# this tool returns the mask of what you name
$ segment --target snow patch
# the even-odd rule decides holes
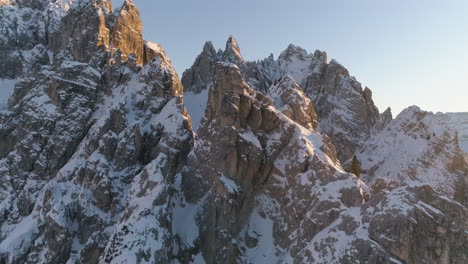
[[[247,141],[253,143],[257,148],[262,149],[262,147],[257,137],[250,131],[245,131],[247,132],[239,133],[239,136],[246,140]]]
[[[8,107],[8,101],[11,96],[16,85],[18,81],[17,79],[0,79],[0,111],[2,110],[6,110]]]
[[[205,202],[205,198],[200,200],[197,204],[192,204],[184,201],[180,204],[174,207],[173,211],[172,222],[172,229],[174,235],[178,235],[180,237],[182,244],[188,247],[194,247],[194,241],[199,237],[199,233],[198,226],[196,222],[196,219],[201,209],[201,205]]]
[[[33,215],[29,215],[29,216],[23,219],[20,223],[16,225],[15,229],[9,233],[7,238],[1,242],[0,247],[0,256],[4,253],[8,253],[10,257],[9,262],[13,262],[12,258],[20,253],[23,248],[27,248],[24,243],[32,243],[32,238],[37,231],[38,225],[38,221]]]
[[[222,183],[223,183],[225,187],[228,191],[229,193],[233,193],[234,194],[239,192],[239,188],[237,184],[232,180],[228,178],[223,174],[221,172],[220,179]]]
[[[208,99],[208,93],[210,89],[208,88],[197,94],[193,92],[186,92],[184,96],[184,103],[187,110],[192,120],[192,126],[194,133],[199,129],[201,120],[203,118]]]
[[[257,242],[256,246],[252,248],[247,248],[245,256],[247,256],[247,263],[278,263],[278,258],[275,253],[276,246],[274,245],[273,228],[273,221],[267,218],[263,218],[259,213],[257,208],[250,217],[248,228],[246,234],[250,237],[255,238]]]

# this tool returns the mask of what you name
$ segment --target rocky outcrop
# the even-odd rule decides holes
[[[112,3],[104,0],[93,0],[95,1],[84,2],[71,9],[60,21],[60,30],[54,34],[50,44],[52,49],[56,52],[68,50],[74,61],[89,62],[98,51],[103,51],[109,49],[110,32],[107,23],[112,11]]]
[[[373,133],[380,133],[393,119],[393,115],[390,107],[389,107],[381,114],[380,114],[379,118],[375,126],[374,125],[374,129]]]
[[[372,93],[368,88],[362,89],[361,85],[355,78],[350,76],[347,70],[340,64],[333,60],[328,64],[318,65],[314,66],[314,73],[308,77],[303,85],[305,91],[310,97],[316,106],[317,113],[319,117],[319,130],[330,136],[337,147],[340,160],[344,162],[351,158],[359,145],[366,141],[379,118],[379,113],[377,108],[372,101]]]
[[[182,82],[183,86],[186,87],[186,91],[194,92],[194,93],[198,94],[208,86],[212,80],[212,78],[214,75],[214,71],[215,65],[217,61],[217,54],[212,43],[207,41],[204,46],[201,54],[197,58],[192,67],[183,73]]]
[[[286,251],[297,239],[287,238],[287,234],[294,233],[303,224],[315,231],[332,222],[340,206],[360,204],[362,199],[358,182],[353,180],[352,175],[343,173],[338,164],[328,163],[327,152],[332,147],[315,143],[311,138],[322,138],[313,131],[311,121],[307,123],[309,130],[297,124],[275,108],[269,98],[251,89],[243,79],[239,68],[233,64],[224,62],[217,64],[213,88],[210,92],[205,116],[198,134],[198,143],[189,156],[188,162],[181,179],[181,188],[183,195],[181,207],[199,208],[199,214],[193,215],[192,226],[178,226],[177,232],[182,243],[178,257],[180,262],[186,262],[188,252],[194,252],[201,255],[207,263],[217,263],[221,261],[234,262],[239,259],[255,258],[255,253],[259,256],[267,252],[252,252],[262,248],[261,243],[279,243]],[[338,193],[335,202],[320,200],[320,194],[324,189],[316,189],[316,196],[309,196],[310,191],[306,191],[316,181],[331,185],[341,181],[346,182],[342,197]],[[296,221],[292,219],[293,215],[302,219],[308,207],[313,204],[321,209],[309,215],[320,223]],[[198,236],[184,241],[185,234],[197,229]],[[271,230],[259,230],[262,221],[270,224]],[[274,241],[260,241],[262,236],[274,236]],[[292,116],[299,116],[305,112],[298,106],[299,113],[292,113]],[[282,229],[280,223],[287,223],[291,226],[286,230]],[[313,173],[309,168],[315,168],[318,174]],[[283,85],[292,84],[285,79]],[[287,162],[291,157],[295,162]],[[297,95],[301,90],[294,90]],[[212,142],[211,138],[219,139]],[[294,86],[290,89],[299,89]],[[255,260],[262,261],[261,257]]]
[[[308,129],[317,129],[317,116],[312,101],[306,96],[298,85],[291,76],[287,75],[280,80],[279,83],[273,86],[269,89],[268,96],[274,100],[276,108],[282,112],[283,114]]]
[[[372,92],[367,88],[363,89],[361,85],[355,78],[351,77],[347,69],[334,60],[327,64],[327,54],[318,50],[311,54],[299,47],[291,45],[275,60],[272,55],[264,60],[256,62],[246,62],[240,54],[240,49],[236,40],[231,36],[227,42],[225,51],[219,57],[207,56],[205,49],[199,57],[210,62],[203,65],[212,65],[217,61],[224,61],[236,64],[241,70],[243,78],[253,89],[267,93],[271,90],[282,77],[289,76],[302,88],[304,92],[314,104],[318,119],[318,130],[328,135],[337,148],[339,158],[343,163],[352,158],[357,148],[369,138],[374,130],[381,130],[392,119],[389,110],[381,116],[372,99]],[[199,70],[208,67],[200,65],[198,58],[191,69],[185,72],[183,77],[185,90],[189,91],[196,90],[198,94],[204,89],[208,89],[210,84],[209,80],[213,78],[213,71]],[[194,80],[193,72],[203,72],[205,77]],[[203,79],[203,82],[197,81]]]
[[[111,54],[113,54],[118,50],[121,52],[122,60],[125,60],[131,54],[135,54],[137,64],[145,64],[149,61],[145,61],[144,46],[145,48],[142,31],[142,24],[138,10],[131,0],[126,0],[120,9],[114,23],[110,37]]]
[[[230,36],[226,42],[226,46],[224,52],[222,56],[222,61],[229,62],[238,65],[242,65],[240,64],[244,61],[243,60],[238,43],[236,39],[232,36]]]
[[[466,244],[466,235],[463,234],[467,227],[466,219],[468,211],[461,205],[442,196],[426,185],[418,185],[416,186],[403,186],[383,192],[375,196],[360,208],[352,208],[342,212],[339,219],[314,239],[308,246],[311,250],[310,256],[320,256],[321,258],[313,263],[353,263],[357,260],[367,263],[463,263],[467,261]]]
[[[129,55],[135,54],[137,64],[145,64],[151,60],[145,58],[145,49],[142,34],[142,26],[138,10],[131,0],[126,1],[117,14],[112,13],[112,2],[105,0],[79,1],[27,1],[13,1],[0,5],[0,29],[3,33],[0,39],[0,54],[3,62],[0,66],[0,78],[7,78],[12,79],[23,76],[32,71],[36,71],[43,65],[49,64],[52,58],[57,59],[56,55],[60,53],[59,57],[70,56],[73,60],[86,63],[91,62],[97,53],[110,50],[113,56],[118,49],[123,61],[127,60]]]

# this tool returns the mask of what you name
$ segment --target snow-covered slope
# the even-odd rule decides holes
[[[208,98],[208,93],[209,89],[206,89],[198,93],[191,91],[189,91],[184,94],[184,100],[185,106],[192,119],[192,125],[193,131],[198,131],[199,127],[200,127],[200,123],[205,111]]]
[[[406,109],[386,126],[383,131],[372,136],[368,142],[359,149],[357,156],[361,162],[361,169],[364,174],[362,177],[366,182],[373,183],[380,177],[388,181],[394,181],[398,183],[408,181],[424,182],[436,189],[452,197],[459,177],[464,173],[464,165],[457,163],[462,153],[455,138],[455,130],[451,129],[445,122],[446,118],[443,114],[435,114],[424,111],[415,106]]]

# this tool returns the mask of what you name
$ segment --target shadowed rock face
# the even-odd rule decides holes
[[[379,119],[379,113],[377,108],[372,101],[372,93],[368,88],[362,89],[361,84],[351,77],[346,69],[335,61],[332,60],[329,64],[314,66],[317,70],[308,77],[304,85],[304,90],[310,97],[315,104],[319,118],[319,130],[330,136],[337,147],[340,160],[344,162],[351,158],[359,145],[366,141]]]
[[[52,27],[52,21],[49,23],[45,22],[43,10],[44,6],[41,1],[20,1],[26,6],[32,6],[29,8],[19,9],[17,5],[10,5],[9,1],[4,1],[0,3],[0,29],[2,33],[0,37],[0,56],[2,59],[0,66],[0,78],[14,78],[26,71],[25,67],[35,68],[39,65],[48,63],[49,59],[44,47],[48,44],[48,29]]]
[[[9,64],[0,66],[0,78],[14,78],[15,88],[5,111],[0,112],[0,264],[75,263],[429,263],[465,263],[467,259],[468,210],[462,205],[467,196],[466,164],[455,154],[458,145],[450,143],[451,133],[439,128],[435,115],[412,108],[393,121],[390,110],[379,116],[374,108],[369,90],[363,88],[336,62],[327,63],[326,53],[317,51],[312,55],[292,45],[276,60],[271,56],[263,61],[252,63],[243,60],[237,42],[231,36],[224,52],[217,53],[209,42],[192,68],[186,72],[181,82],[164,50],[157,44],[142,39],[139,12],[130,0],[113,13],[111,1],[2,1],[0,6],[1,56]],[[374,161],[363,159],[374,149],[383,154],[380,143],[407,135],[426,149],[414,157],[421,167],[400,171],[408,176],[399,181],[378,173],[370,178],[370,169],[361,175],[369,185],[344,170],[338,158],[345,148],[332,144],[341,138],[336,133],[329,137],[321,130],[327,124],[347,130],[350,119],[372,132],[368,145],[361,144],[357,135],[344,133],[342,138],[366,150],[359,154],[364,169]],[[206,86],[210,88],[200,128],[196,135],[192,132],[190,117],[185,109],[182,83],[191,85],[190,92],[201,94]],[[332,107],[326,121],[319,121],[324,109],[332,104],[324,91],[343,99],[347,91],[359,106],[349,105],[349,114],[340,119],[338,110]],[[421,177],[435,168],[438,182],[447,182],[443,189]],[[447,165],[446,171],[428,165],[440,162]],[[385,162],[380,165],[374,172],[386,169]],[[382,140],[377,135],[389,135]]]
[[[184,72],[182,79],[182,84],[186,87],[190,87],[190,91],[198,93],[207,88],[206,87],[212,80],[214,74],[214,70],[217,59],[217,54],[211,42],[207,42],[204,46],[201,54],[197,58],[192,68]]]

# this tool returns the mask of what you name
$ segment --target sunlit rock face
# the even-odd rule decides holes
[[[125,1],[119,11],[114,23],[111,34],[110,41],[110,45],[113,53],[118,50],[121,52],[124,59],[131,54],[135,55],[138,64],[143,64],[144,60],[144,43],[142,31],[142,23],[140,18],[139,11],[133,3],[132,1]]]
[[[373,103],[370,89],[364,88],[336,61],[328,62],[326,53],[317,51],[313,54],[291,44],[276,60],[273,56],[259,62],[250,62],[243,58],[236,40],[230,36],[224,51],[216,52],[212,44],[207,43],[193,65],[180,79],[161,45],[143,39],[138,9],[132,1],[125,1],[121,7],[114,8],[111,1],[1,0],[0,5],[0,96],[0,264],[85,263],[425,263],[466,263],[468,259],[468,191],[467,169],[453,129],[445,125],[443,116],[412,107],[393,119],[389,108],[381,115]],[[360,160],[360,178],[348,171],[350,156]]]

